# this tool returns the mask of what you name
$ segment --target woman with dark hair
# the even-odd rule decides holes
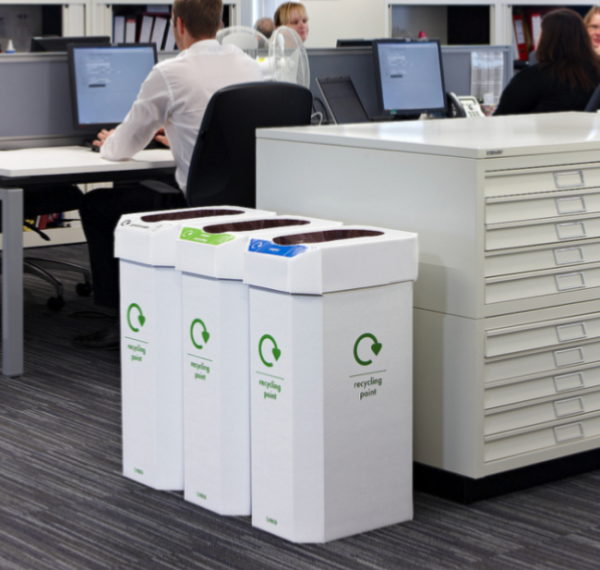
[[[512,79],[503,92],[495,115],[527,114],[566,111],[583,111],[600,81],[600,59],[593,50],[592,43],[581,16],[570,9],[559,9],[549,13],[542,19],[541,32],[536,53],[537,64],[523,70]]]

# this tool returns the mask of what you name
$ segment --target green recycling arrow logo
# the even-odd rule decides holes
[[[190,335],[193,345],[198,349],[202,349],[204,346],[197,344],[194,335],[194,328],[196,324],[200,324],[202,326],[203,330],[201,334],[205,344],[209,341],[210,335],[204,323],[201,319],[197,318],[192,321],[190,329]]]
[[[364,361],[359,358],[358,353],[358,347],[360,342],[365,338],[372,339],[373,343],[371,347],[372,352],[377,356],[382,348],[382,344],[378,342],[376,338],[373,334],[369,333],[365,333],[359,336],[354,345],[353,353],[355,358],[356,362],[362,366],[367,366],[372,364],[372,360]]]
[[[131,317],[131,313],[134,308],[139,312],[137,319],[141,328],[145,325],[146,318],[143,314],[141,307],[137,303],[133,303],[129,305],[127,312],[127,321],[129,326],[131,330],[135,332],[139,332],[139,328],[137,328],[132,324]]]
[[[274,338],[270,334],[266,334],[261,337],[259,342],[258,349],[259,355],[261,360],[265,366],[269,367],[269,368],[273,366],[273,363],[267,362],[263,356],[262,347],[264,341],[268,339],[272,342],[274,346],[272,350],[273,356],[277,362],[281,355],[281,351],[278,349],[277,344]]]

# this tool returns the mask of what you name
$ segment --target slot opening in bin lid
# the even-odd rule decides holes
[[[287,218],[281,218],[273,219],[265,218],[265,219],[237,222],[232,222],[207,226],[202,229],[205,233],[219,234],[229,232],[242,232],[263,230],[273,228],[306,225],[311,222],[307,220],[303,220]]]
[[[272,241],[278,245],[296,245],[310,243],[320,243],[365,237],[374,237],[384,235],[384,232],[364,229],[342,229],[337,229],[321,231],[316,231],[286,236],[275,237]]]
[[[245,210],[225,209],[196,209],[192,210],[185,210],[170,212],[166,212],[158,214],[151,214],[141,217],[142,221],[151,223],[163,221],[175,221],[211,217],[237,215],[244,214]]]

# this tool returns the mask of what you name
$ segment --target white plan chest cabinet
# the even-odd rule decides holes
[[[415,286],[414,341],[415,461],[471,478],[479,478],[600,447],[600,118],[596,114],[564,113],[559,114],[262,130],[257,133],[257,208],[399,229],[419,233],[419,276]]]

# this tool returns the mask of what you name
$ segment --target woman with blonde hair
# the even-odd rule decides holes
[[[600,55],[600,6],[594,6],[589,10],[584,19],[585,25],[592,41],[593,47],[596,53]]]
[[[297,32],[303,42],[305,42],[307,38],[309,30],[307,12],[305,7],[302,3],[289,1],[284,3],[279,6],[275,13],[274,18],[275,27],[285,26],[290,28]]]

